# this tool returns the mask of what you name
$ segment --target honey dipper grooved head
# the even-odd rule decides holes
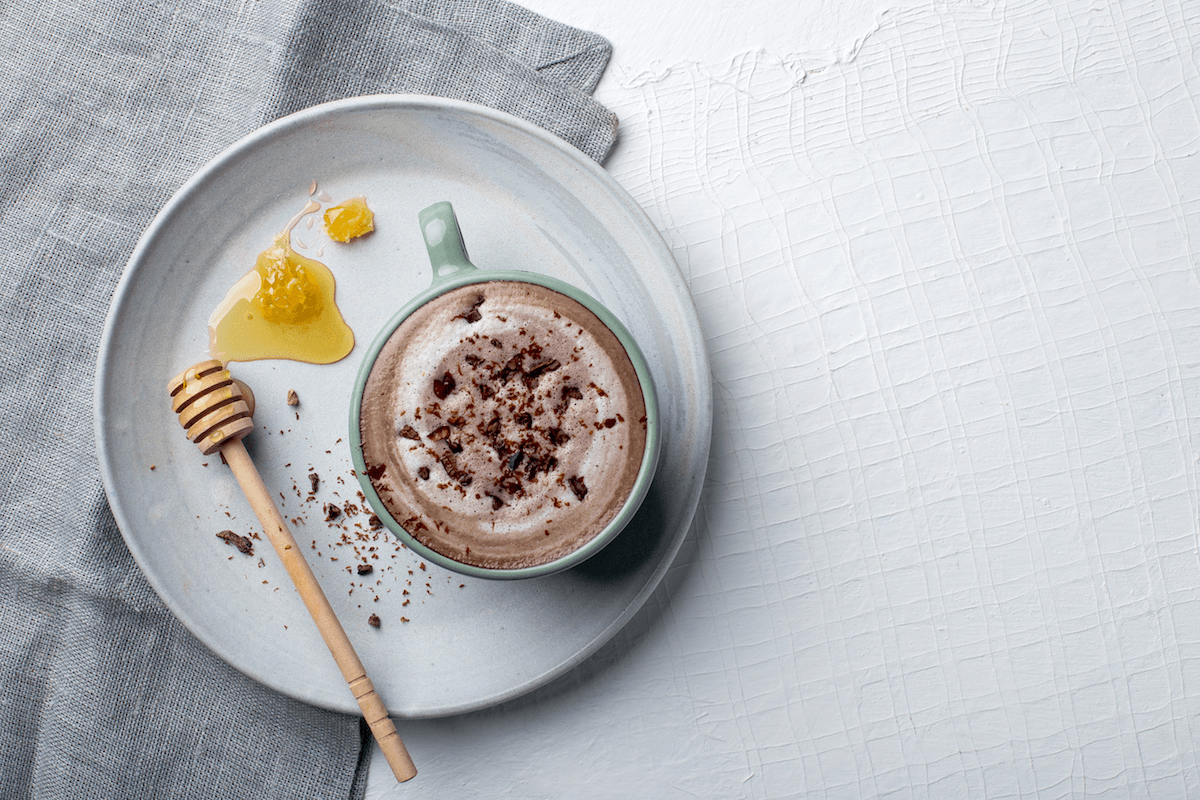
[[[189,440],[197,444],[202,454],[210,455],[226,443],[241,439],[253,430],[252,408],[239,383],[232,378],[228,370],[218,360],[208,360],[194,365],[172,379],[167,386],[172,400],[172,409],[176,412]]]

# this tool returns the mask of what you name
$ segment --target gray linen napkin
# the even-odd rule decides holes
[[[358,719],[309,707],[261,687],[219,661],[165,610],[123,545],[99,481],[92,430],[92,383],[98,341],[111,292],[140,233],[180,183],[220,149],[277,116],[326,100],[375,92],[419,92],[480,102],[522,116],[561,136],[595,159],[603,159],[616,136],[616,118],[589,97],[611,52],[604,39],[554,23],[500,0],[381,2],[374,0],[260,0],[256,2],[87,0],[63,4],[16,0],[0,10],[0,210],[0,331],[0,499],[0,788],[10,798],[353,797],[363,793],[369,741]]]

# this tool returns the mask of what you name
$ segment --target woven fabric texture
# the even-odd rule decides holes
[[[185,178],[227,145],[274,118],[327,100],[382,91],[433,94],[486,104],[542,125],[596,159],[603,159],[616,137],[616,118],[590,97],[611,52],[603,38],[555,23],[499,0],[388,3],[363,0],[220,2],[81,2],[44,4],[18,0],[0,11],[3,99],[0,103],[0,332],[0,499],[0,784],[9,798],[357,797],[364,792],[369,737],[358,719],[309,707],[261,687],[217,659],[167,612],[126,550],[103,493],[94,452],[92,390],[98,342],[111,293],[142,230]]]

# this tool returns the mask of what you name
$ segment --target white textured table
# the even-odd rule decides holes
[[[606,166],[645,208],[672,248],[693,291],[712,359],[716,400],[712,456],[697,521],[665,583],[623,633],[570,675],[522,700],[483,713],[401,725],[422,774],[397,787],[376,753],[370,798],[1155,797],[1200,796],[1200,557],[1198,542],[1200,430],[1200,3],[1172,0],[1050,7],[1048,2],[591,1],[533,0],[526,7],[611,38],[615,55],[596,96],[621,116],[622,141]]]

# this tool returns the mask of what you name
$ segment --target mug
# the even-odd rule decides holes
[[[350,407],[349,434],[354,469],[366,500],[381,522],[409,548],[431,562],[460,573],[482,578],[511,579],[543,576],[576,566],[599,552],[623,530],[639,508],[653,480],[660,449],[659,409],[652,379],[646,360],[628,330],[609,310],[585,292],[557,278],[519,270],[480,270],[470,263],[455,212],[449,202],[439,202],[419,212],[419,223],[433,269],[431,286],[400,309],[381,330],[362,359]],[[445,553],[453,548],[445,544],[437,550],[427,527],[414,516],[397,520],[375,484],[383,480],[382,467],[368,464],[363,447],[364,399],[376,363],[394,333],[406,320],[433,300],[463,287],[503,281],[534,285],[568,297],[589,311],[619,342],[633,370],[644,407],[645,437],[636,476],[626,495],[614,497],[615,512],[589,536],[581,536],[577,547],[543,562],[522,566],[489,566],[464,562],[469,555]],[[442,457],[446,480],[438,486],[451,486],[465,496],[489,497],[497,510],[504,504],[500,497],[470,486],[470,478],[456,472],[452,455]],[[394,419],[390,421],[397,434],[414,440],[413,450],[422,447],[433,452],[410,425],[404,431]],[[581,505],[587,502],[587,488],[582,479],[571,477],[568,484]],[[455,388],[448,372],[444,386],[437,375],[429,375],[436,397],[443,398],[446,387]],[[417,480],[431,480],[427,467],[419,479],[415,475],[389,476],[387,480],[403,480],[414,486]],[[442,426],[426,437],[449,437],[450,426]],[[507,464],[520,463],[523,453],[513,454]],[[616,421],[612,418],[596,423],[597,430]],[[380,371],[372,392],[385,380]],[[532,480],[537,478],[537,464],[525,468],[534,470]],[[572,401],[563,390],[563,405]],[[487,514],[486,502],[481,505],[480,514]],[[622,468],[633,471],[633,462]],[[564,492],[568,506],[572,496]],[[453,445],[453,439],[441,443]]]

